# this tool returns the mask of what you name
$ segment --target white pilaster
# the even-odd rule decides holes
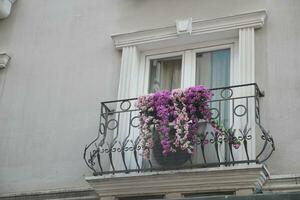
[[[254,27],[249,27],[251,28],[243,28],[239,29],[239,61],[240,75],[240,79],[238,84],[249,83],[251,83],[255,81],[255,62],[254,45],[255,41],[254,40]]]
[[[127,46],[129,47],[124,47],[122,51],[122,57],[120,74],[119,85],[118,95],[118,99],[130,98],[138,96],[137,95],[137,83],[138,79],[139,61],[139,52],[136,46]]]
[[[243,28],[239,29],[239,60],[238,65],[235,72],[235,80],[234,84],[238,84],[255,83],[255,55],[254,46],[255,42],[254,31],[254,27],[249,27],[247,28]],[[250,161],[251,160],[255,159],[255,122],[254,115],[255,117],[254,108],[254,101],[249,100],[248,105],[248,114],[249,118],[248,124],[248,128],[251,128],[250,133],[252,139],[248,141],[248,149]],[[254,94],[254,87],[248,87],[246,88],[242,88],[239,90],[237,90],[239,96],[246,96],[250,94]],[[243,129],[247,123],[247,119],[243,118],[237,118],[237,122],[241,123],[237,126]],[[241,104],[246,105],[246,99],[241,99],[240,102]],[[240,155],[240,159],[246,159],[246,155]],[[240,130],[237,130],[236,134],[240,135]],[[240,148],[244,148],[243,144]],[[240,101],[235,101],[238,103]],[[238,152],[243,152],[242,150]]]

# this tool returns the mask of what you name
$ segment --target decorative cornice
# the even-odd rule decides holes
[[[10,15],[13,3],[17,0],[1,0],[0,3],[0,19],[2,19],[6,18]]]
[[[98,200],[99,198],[98,196],[93,189],[89,188],[71,188],[69,189],[61,189],[57,190],[39,191],[33,192],[17,193],[13,193],[4,195],[0,195],[0,200],[17,200],[32,199],[36,200],[53,199],[70,200],[81,199]]]
[[[222,32],[227,31],[238,30],[236,29],[251,27],[258,28],[262,27],[265,21],[267,15],[265,10],[260,10],[258,11],[241,14],[223,17],[213,19],[203,20],[192,20],[192,30],[190,35],[193,36],[211,33]],[[127,33],[115,34],[111,35],[114,42],[116,48],[122,48],[128,46],[138,45],[156,42],[173,39],[179,38],[180,34],[177,33],[176,24],[169,26],[150,29],[131,32]]]

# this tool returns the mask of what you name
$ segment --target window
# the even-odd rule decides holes
[[[223,50],[218,50],[214,51],[199,53],[196,54],[196,85],[205,85],[211,88],[226,86],[230,85],[230,49],[221,49]]]
[[[179,56],[175,57],[169,57],[157,59],[151,59],[150,62],[150,77],[149,88],[149,92],[154,92],[165,89],[170,90],[177,88],[180,88],[181,80],[180,82],[181,77],[182,61],[182,56]]]
[[[233,52],[234,52],[235,41],[233,40],[229,44],[220,43],[212,47],[200,46],[202,45],[190,47],[192,46],[179,47],[179,51],[175,48],[170,48],[166,50],[160,50],[153,52],[145,52],[146,68],[146,76],[148,75],[148,84],[146,84],[145,93],[150,93],[165,89],[169,90],[177,88],[184,88],[193,85],[204,85],[210,88],[229,86],[231,84],[230,75],[234,56]],[[218,117],[218,122],[226,126],[230,125],[229,106],[229,102],[225,101],[223,102],[214,102],[210,103],[210,108],[215,108],[221,111],[219,119]],[[225,145],[219,144],[219,153],[221,161],[229,160],[230,158],[229,152]],[[215,161],[214,146],[212,145],[206,147],[206,151],[213,153],[207,155],[207,160]],[[202,162],[200,157],[201,153],[201,149],[199,148],[192,159],[194,163]],[[206,131],[210,131],[211,127],[203,124]],[[147,77],[144,78],[145,81],[147,81]],[[174,52],[167,52],[165,51],[173,51]]]

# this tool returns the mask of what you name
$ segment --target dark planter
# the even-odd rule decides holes
[[[170,168],[175,168],[181,166],[187,162],[190,158],[192,156],[185,151],[178,149],[177,148],[177,152],[171,152],[166,155],[163,155],[162,150],[163,152],[163,148],[161,144],[161,141],[157,132],[154,128],[153,131],[153,138],[154,146],[152,150],[153,156],[156,161],[160,166]],[[173,131],[175,136],[175,129],[172,129],[171,127],[171,136]]]

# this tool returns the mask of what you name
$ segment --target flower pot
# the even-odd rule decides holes
[[[163,155],[163,148],[161,142],[161,141],[157,132],[154,128],[153,130],[153,143],[154,145],[152,151],[153,156],[157,163],[162,167],[171,168],[175,168],[181,166],[187,162],[191,157],[191,155],[185,151],[184,151],[180,149],[176,149],[176,152],[169,152],[167,155]]]

